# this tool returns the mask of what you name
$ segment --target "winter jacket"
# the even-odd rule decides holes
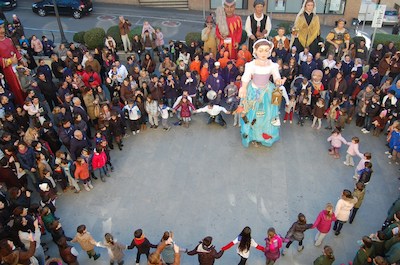
[[[81,163],[74,162],[75,166],[75,170],[74,175],[75,179],[87,180],[89,177],[90,176],[89,171],[89,167],[87,163],[79,164]]]
[[[89,251],[95,249],[93,248],[99,244],[93,239],[93,238],[89,232],[87,232],[83,234],[79,233],[78,232],[74,238],[73,238],[71,242],[75,243],[75,242],[79,243],[79,244],[84,251]]]
[[[264,250],[265,255],[268,260],[277,260],[280,256],[280,249],[282,246],[282,239],[279,235],[275,234],[271,239],[267,238],[264,240],[266,241],[265,252]]]
[[[300,241],[304,239],[304,232],[308,229],[309,229],[314,225],[310,224],[302,224],[297,221],[293,223],[287,234],[285,238],[287,238],[292,241]]]
[[[124,125],[120,117],[117,117],[117,119],[110,119],[109,123],[109,127],[110,131],[113,136],[122,136],[124,132]]]
[[[70,146],[70,152],[72,160],[74,160],[74,161],[80,156],[82,151],[84,148],[88,148],[90,147],[89,142],[84,135],[83,139],[79,140],[78,139],[74,137],[71,139]]]
[[[18,160],[20,163],[22,168],[29,171],[33,168],[36,168],[36,162],[34,150],[30,147],[27,147],[25,152],[23,153],[22,153],[19,151],[18,150],[17,156]]]
[[[319,257],[315,260],[314,259],[313,265],[332,265],[335,260],[335,258],[331,259],[327,256],[326,255],[322,255]]]
[[[340,133],[335,133],[328,137],[327,141],[332,143],[331,144],[331,145],[336,148],[340,148],[342,144],[347,144],[347,142],[342,136]]]
[[[322,233],[328,233],[330,230],[332,222],[336,221],[336,217],[334,213],[331,214],[333,215],[329,218],[328,218],[326,210],[322,210],[317,217],[312,227],[310,228],[317,228],[318,231]]]
[[[208,247],[203,244],[200,242],[193,250],[188,252],[187,254],[191,256],[197,254],[198,256],[198,260],[200,265],[213,265],[215,261],[215,259],[219,259],[223,254],[224,250],[223,252],[222,250],[218,252],[216,251],[214,246],[210,246]]]
[[[338,220],[343,222],[347,222],[349,218],[350,214],[350,212],[354,206],[357,202],[357,198],[342,198],[338,200],[338,201],[335,208],[335,212],[334,212],[337,219]]]
[[[358,250],[358,251],[353,261],[353,265],[361,265],[374,264],[372,263],[372,259],[375,255],[375,250],[374,246],[371,246],[371,248],[367,248],[364,246]],[[368,262],[369,257],[371,260],[369,261]]]
[[[347,153],[352,156],[358,155],[362,160],[363,157],[363,153],[362,155],[359,151],[359,144],[357,143],[350,142],[348,149],[347,148]]]
[[[325,106],[324,104],[320,105],[317,103],[314,108],[313,111],[313,115],[317,118],[321,119],[324,118]]]
[[[189,102],[189,100],[185,103],[181,101],[174,109],[177,110],[180,108],[181,108],[181,116],[182,118],[186,118],[191,117],[191,111],[195,110],[195,108],[193,104]]]
[[[221,248],[223,251],[227,250],[233,246],[241,242],[241,236],[239,236],[225,246]],[[250,248],[246,250],[240,250],[238,247],[237,250],[237,254],[244,258],[249,258],[250,252]],[[253,247],[261,251],[265,251],[264,247],[256,243],[256,242],[252,237],[251,240],[250,247]]]
[[[105,152],[103,151],[99,153],[95,152],[94,153],[92,159],[92,166],[93,170],[104,167],[107,161],[107,157]]]
[[[357,197],[357,202],[354,206],[354,208],[360,208],[361,205],[363,201],[365,194],[365,190],[364,188],[361,192],[359,189],[355,189],[353,193],[353,195],[356,199]]]
[[[126,249],[126,245],[123,245],[117,242],[114,242],[113,244],[106,242],[105,241],[104,246],[107,248],[110,259],[110,260],[115,261],[117,261],[119,264],[124,258],[124,250]]]
[[[136,247],[137,247],[138,251],[138,253],[143,254],[141,253],[147,254],[150,252],[150,248],[157,248],[157,245],[151,244],[148,239],[144,237],[145,238],[134,238],[131,243],[127,248],[128,249],[132,249]]]
[[[149,102],[147,100],[145,103],[145,109],[148,114],[153,116],[157,116],[159,115],[158,108],[158,102],[154,100],[153,100]]]
[[[400,132],[393,131],[391,134],[391,137],[389,143],[390,148],[394,149],[395,151],[400,152]]]

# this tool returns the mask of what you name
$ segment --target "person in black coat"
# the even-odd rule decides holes
[[[127,248],[128,249],[132,249],[136,247],[138,250],[136,258],[136,264],[140,264],[140,257],[143,253],[144,254],[148,257],[149,257],[150,248],[157,248],[157,245],[152,245],[149,241],[145,236],[142,230],[143,229],[137,229],[134,233],[134,238],[131,243]]]
[[[38,75],[39,79],[37,83],[40,90],[44,96],[49,105],[51,110],[58,104],[57,94],[57,89],[55,85],[50,78],[50,80],[46,79],[45,73],[41,72],[38,72]]]
[[[310,53],[307,57],[307,61],[306,62],[302,62],[300,68],[300,74],[301,74],[309,80],[311,80],[311,75],[314,70],[317,69],[317,65],[316,64],[313,60],[313,57]]]
[[[54,154],[61,148],[62,144],[60,140],[58,135],[53,127],[52,123],[49,121],[45,121],[43,124],[43,130],[41,131],[41,135],[42,139],[46,141],[48,143],[51,150]]]
[[[125,133],[124,123],[121,118],[117,113],[116,111],[112,111],[111,114],[111,118],[109,122],[109,130],[111,134],[111,138],[115,140],[120,150],[122,150],[122,145],[123,147],[122,140],[123,136]],[[111,139],[110,143],[112,141]]]
[[[218,253],[215,249],[215,246],[212,245],[212,238],[213,237],[207,236],[191,251],[187,252],[187,254],[191,256],[197,254],[198,256],[198,260],[200,265],[213,265],[215,261],[215,259],[219,259],[223,255],[224,251],[222,250],[221,249]]]
[[[71,139],[70,146],[70,152],[72,160],[75,161],[81,154],[83,149],[85,148],[90,149],[90,143],[80,130],[76,130],[75,129],[73,138]]]
[[[71,141],[73,134],[75,130],[74,127],[69,120],[66,120],[62,121],[62,126],[59,130],[59,137],[61,141],[67,148],[68,149],[70,149]]]

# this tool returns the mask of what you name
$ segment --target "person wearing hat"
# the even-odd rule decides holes
[[[207,236],[201,241],[199,243],[194,249],[186,253],[190,256],[197,255],[198,255],[198,260],[200,265],[213,265],[216,259],[217,259],[221,258],[224,252],[225,251],[221,250],[218,252],[215,250],[215,246],[212,245],[212,238],[211,236]]]
[[[204,52],[212,53],[213,54],[217,54],[217,45],[216,30],[214,25],[214,21],[212,15],[210,14],[206,19],[205,23],[206,27],[202,30],[201,35],[201,39],[204,43]]]
[[[219,74],[219,72],[217,68],[214,68],[211,73],[212,73],[207,79],[206,83],[205,84],[206,91],[214,90],[217,94],[217,96],[215,100],[214,101],[215,104],[219,104],[221,100],[222,92],[225,87],[225,83],[223,79]]]
[[[238,50],[242,35],[242,21],[241,17],[235,14],[236,0],[223,0],[223,7],[218,7],[216,11],[216,35],[219,41],[218,46],[219,46],[224,45],[229,52],[231,59],[237,59],[237,50]]]
[[[294,44],[297,48],[299,52],[303,51],[304,47],[309,47],[311,54],[315,55],[320,49],[321,44],[320,39],[320,24],[319,17],[316,13],[316,5],[315,0],[304,0],[303,5],[296,17],[294,25],[292,32],[292,37],[291,44]]]
[[[6,37],[5,25],[3,20],[0,20],[0,66],[7,82],[11,90],[15,96],[15,103],[23,106],[25,96],[22,90],[16,74],[13,69],[13,65],[17,65],[18,63],[22,64],[26,67],[26,63],[23,60],[22,55],[18,51],[10,38]]]
[[[250,53],[254,52],[252,48],[254,43],[258,39],[263,38],[267,38],[271,30],[271,21],[269,17],[263,13],[265,5],[265,0],[255,0],[253,5],[254,9],[254,13],[248,16],[245,23],[245,28],[247,35],[249,39],[249,43]]]
[[[350,40],[351,39],[350,35],[348,31],[345,27],[346,23],[345,19],[341,18],[335,22],[336,26],[336,27],[331,30],[328,34],[326,38],[326,42],[330,44],[330,45],[328,49],[328,54],[330,54],[335,55],[337,60],[341,60],[339,59],[342,58],[343,54],[347,54],[349,50]]]

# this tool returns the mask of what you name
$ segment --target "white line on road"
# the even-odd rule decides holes
[[[59,32],[59,29],[52,29],[38,28],[24,27],[24,29],[26,29],[36,31],[46,31],[55,32]],[[77,31],[68,30],[64,30],[64,32],[69,33],[77,33]]]

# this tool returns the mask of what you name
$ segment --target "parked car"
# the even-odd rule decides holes
[[[93,9],[92,0],[56,0],[57,7],[60,15],[72,15],[76,19],[81,19],[82,15],[89,14]],[[55,14],[53,0],[42,0],[33,4],[32,5],[32,11],[40,16],[45,16],[48,14]]]
[[[0,0],[0,8],[3,10],[11,10],[17,7],[17,0]]]
[[[360,9],[360,12],[358,16],[359,21],[363,22],[363,21],[367,22],[371,22],[373,21],[374,13],[376,9],[376,5],[375,4],[371,4],[369,5],[362,5]],[[398,11],[392,8],[386,8],[384,16],[382,25],[385,26],[392,26],[398,23],[399,21],[399,15]]]
[[[397,10],[387,9],[385,12],[384,18],[383,21],[383,25],[387,25],[391,26],[396,25],[399,21],[399,15]]]

